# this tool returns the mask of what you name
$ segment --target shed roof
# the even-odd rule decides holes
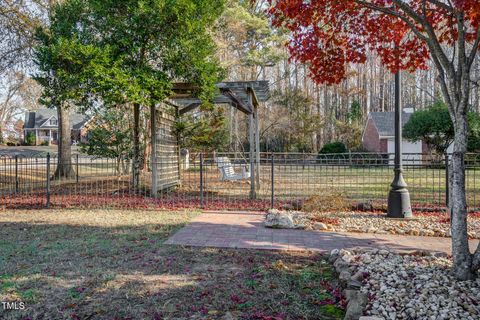
[[[373,121],[377,129],[380,136],[386,137],[390,137],[395,135],[395,112],[371,112],[370,117]],[[402,129],[410,118],[413,113],[402,112]]]

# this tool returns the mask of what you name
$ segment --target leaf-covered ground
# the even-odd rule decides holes
[[[197,213],[188,212],[117,211],[42,210],[38,211],[0,211],[0,301],[23,301],[27,309],[5,311],[0,304],[0,319],[264,319],[340,319],[343,315],[343,303],[331,267],[322,255],[305,252],[301,253],[203,248],[185,248],[163,245],[168,236]]]

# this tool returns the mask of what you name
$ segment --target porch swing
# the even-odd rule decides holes
[[[215,155],[214,160],[221,174],[221,181],[235,181],[248,179],[252,176],[248,169],[248,164],[242,164],[236,167],[241,167],[241,172],[236,172],[233,165],[228,157],[216,157]]]

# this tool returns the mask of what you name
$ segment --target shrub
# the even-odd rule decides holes
[[[317,195],[315,195],[307,199],[303,204],[302,210],[308,212],[323,212],[346,211],[352,207],[342,192],[335,190],[323,190]]]
[[[349,155],[345,155],[348,151],[344,143],[340,141],[335,141],[337,142],[328,143],[324,145],[317,156],[317,162],[322,163],[343,163],[349,160]]]
[[[7,141],[6,144],[8,146],[18,146],[21,144],[17,141],[11,140],[12,141]]]
[[[25,137],[25,144],[29,146],[34,146],[36,143],[36,138],[34,133],[32,132],[28,132]]]
[[[322,154],[342,153],[346,153],[349,151],[348,150],[343,142],[339,141],[335,141],[337,142],[333,142],[325,144],[322,148],[319,153]]]

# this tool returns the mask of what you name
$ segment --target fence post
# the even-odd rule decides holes
[[[50,153],[47,153],[46,164],[47,168],[46,169],[46,206],[47,208],[50,207]]]
[[[79,181],[79,154],[76,154],[76,182],[78,185]]]
[[[274,194],[274,155],[272,152],[271,159],[271,207],[273,210],[274,206],[274,199],[275,201]]]
[[[15,193],[16,195],[19,191],[19,187],[18,172],[18,155],[15,155]]]
[[[445,152],[445,172],[446,180],[445,178],[446,183],[445,188],[446,186],[446,195],[445,193],[446,199],[446,207],[449,208],[450,199],[449,186],[449,177],[450,173],[449,168],[449,157],[447,152]]]
[[[204,206],[204,192],[203,169],[203,153],[201,153],[200,156],[200,203],[202,209]]]

